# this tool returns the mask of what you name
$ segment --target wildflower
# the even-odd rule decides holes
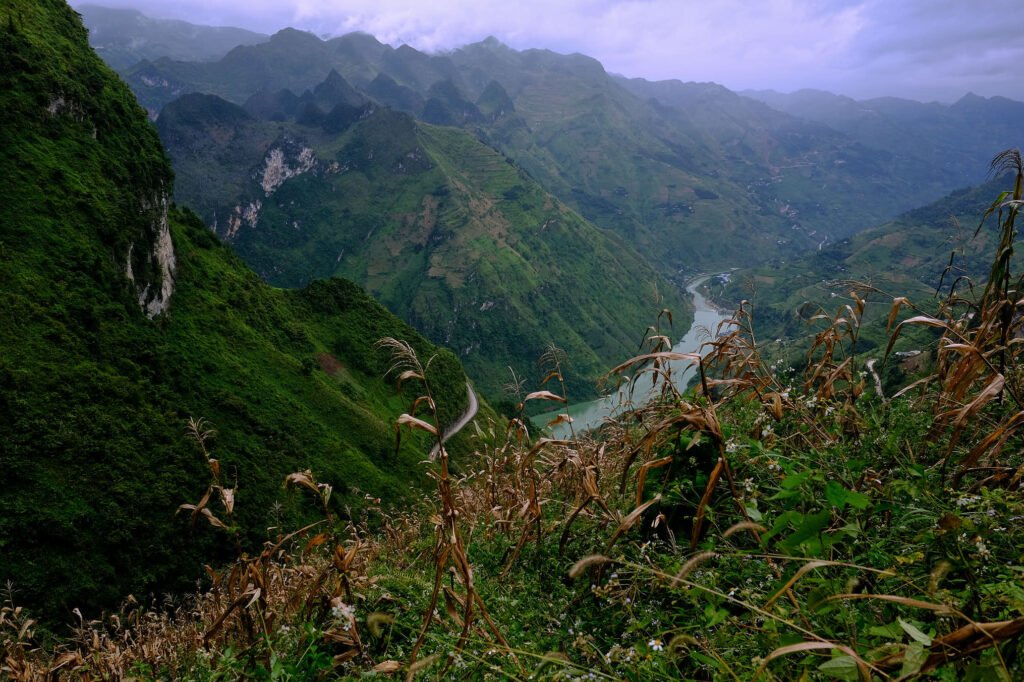
[[[338,621],[354,619],[355,611],[354,607],[346,604],[339,599],[332,600],[332,607],[331,612],[333,617]]]
[[[355,608],[342,602],[340,598],[335,598],[331,600],[332,607],[331,612],[332,616],[341,626],[343,631],[349,631],[354,623],[355,615]]]
[[[656,638],[652,639],[648,642],[648,647],[653,651],[659,651],[663,650],[663,644],[662,640]]]

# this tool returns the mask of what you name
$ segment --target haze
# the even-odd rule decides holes
[[[598,58],[608,71],[652,80],[671,79],[718,82],[734,90],[771,89],[787,92],[803,88],[816,88],[862,98],[893,95],[921,100],[953,101],[967,93],[1024,99],[1024,75],[1015,67],[1024,61],[1024,41],[1013,18],[1019,14],[1019,0],[985,0],[975,3],[953,0],[767,0],[756,2],[741,0],[520,0],[310,0],[109,0],[92,4],[137,9],[149,15],[211,25],[231,25],[271,33],[287,26],[308,30],[324,37],[363,30],[392,45],[405,43],[424,51],[444,51],[493,35],[516,49],[546,48],[565,53],[578,52]]]

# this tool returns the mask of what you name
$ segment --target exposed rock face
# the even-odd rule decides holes
[[[142,202],[143,210],[153,214],[153,220],[149,229],[151,241],[144,247],[145,253],[135,254],[136,246],[134,242],[129,246],[126,265],[126,276],[134,285],[139,305],[150,319],[168,310],[174,290],[176,269],[176,257],[169,229],[168,212],[168,199],[166,194],[160,194],[155,200]]]
[[[228,218],[228,226],[224,237],[231,239],[235,237],[244,223],[251,228],[255,228],[259,220],[259,212],[262,207],[262,202],[258,199],[243,206],[241,203],[235,205],[231,213]],[[216,231],[216,224],[213,229]]]
[[[257,175],[261,187],[268,197],[288,179],[306,173],[315,168],[317,161],[314,151],[309,147],[286,138],[281,141],[280,145],[269,150],[263,164]]]

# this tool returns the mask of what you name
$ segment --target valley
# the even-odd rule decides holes
[[[0,678],[20,681],[426,679],[491,680],[1024,680],[1024,344],[1024,282],[1018,225],[1024,202],[1024,103],[1010,99],[1017,75],[1009,0],[973,7],[872,3],[684,6],[667,0],[523,6],[425,4],[119,0],[115,8],[61,0],[0,0],[0,536]],[[940,92],[944,101],[915,101],[909,93]]]
[[[597,400],[571,405],[567,409],[541,414],[533,418],[534,425],[556,439],[568,439],[577,431],[581,433],[598,428],[604,423],[624,413],[638,409],[657,397],[666,377],[648,372],[633,377],[621,376],[623,385]],[[732,316],[711,303],[700,293],[700,289],[708,280],[710,276],[699,276],[686,286],[686,290],[693,298],[694,311],[693,320],[684,336],[671,346],[671,352],[681,354],[703,354],[705,342],[715,339],[720,325]],[[697,364],[686,360],[672,360],[667,363],[666,372],[670,373],[672,383],[678,391],[685,392],[698,373]],[[569,423],[557,421],[560,414],[568,414],[573,420]],[[670,334],[674,329],[658,330]]]

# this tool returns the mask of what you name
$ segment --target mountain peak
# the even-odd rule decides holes
[[[481,44],[479,45],[491,48],[507,48],[509,47],[493,35],[489,35],[478,43]]]
[[[289,27],[280,30],[271,36],[270,42],[276,44],[295,45],[318,44],[324,42],[313,33]]]

